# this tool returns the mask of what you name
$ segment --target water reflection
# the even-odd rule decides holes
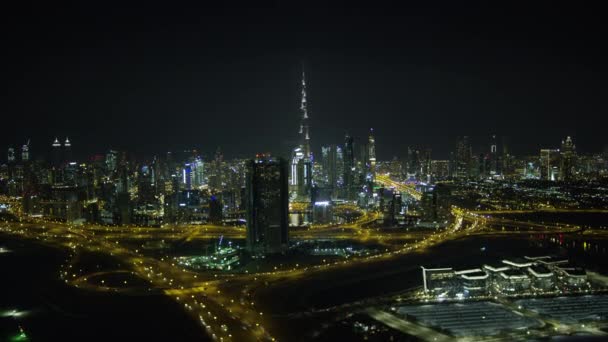
[[[569,252],[599,255],[603,255],[607,254],[608,241],[596,239],[588,239],[584,237],[561,234],[536,234],[531,236],[532,243],[538,247],[556,246],[565,249]]]

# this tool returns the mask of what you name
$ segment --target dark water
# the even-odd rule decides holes
[[[511,236],[477,236],[451,241],[421,252],[409,254],[380,262],[372,262],[346,268],[341,268],[328,272],[317,273],[295,280],[288,280],[257,289],[255,302],[261,305],[263,310],[276,315],[277,319],[294,324],[288,329],[277,328],[278,333],[287,339],[308,332],[299,330],[298,325],[310,323],[312,319],[304,318],[298,320],[289,317],[303,317],[299,313],[312,311],[368,299],[371,306],[375,303],[373,299],[422,285],[422,278],[420,266],[431,267],[451,267],[458,269],[478,267],[486,263],[496,263],[506,258],[555,254],[568,257],[574,262],[592,270],[608,273],[606,251],[606,240],[588,241],[586,246],[580,242],[573,242],[575,238],[561,237],[563,244],[551,242],[551,239],[560,239],[559,235],[537,235],[515,234]]]
[[[17,320],[32,341],[194,341],[209,340],[195,320],[186,315],[178,304],[163,295],[133,296],[90,292],[71,287],[60,281],[58,275],[60,266],[67,258],[65,252],[36,244],[13,239],[0,234],[0,246],[10,249],[13,252],[0,254],[0,267],[2,274],[0,285],[0,310],[14,309],[28,313]],[[0,329],[12,330],[11,324],[0,324]],[[0,332],[0,336],[13,333],[10,331]]]
[[[568,256],[570,260],[588,269],[600,272],[604,274],[608,274],[608,240],[603,238],[586,235],[572,234],[534,234],[530,236],[530,244],[535,247],[541,249],[549,248],[550,249],[556,249],[564,255]]]
[[[516,214],[508,214],[492,215],[494,216],[509,219],[527,222],[546,223],[556,223],[583,226],[587,228],[596,229],[608,229],[608,214],[599,212],[534,212],[536,213]]]
[[[285,313],[332,306],[367,298],[402,291],[422,284],[422,279],[420,266],[431,267],[453,267],[457,269],[481,266],[485,263],[499,262],[506,257],[545,254],[561,253],[559,246],[548,245],[541,247],[535,246],[526,235],[516,238],[494,237],[475,237],[451,241],[424,251],[396,257],[392,259],[359,264],[355,266],[334,269],[330,272],[314,273],[302,279],[282,282],[259,291],[259,302],[267,303],[268,310],[272,312]],[[290,301],[278,301],[272,299],[289,297]]]

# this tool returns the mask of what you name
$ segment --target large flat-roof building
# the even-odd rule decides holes
[[[459,284],[453,269],[451,268],[429,268],[421,267],[423,276],[423,284],[425,293],[440,295],[442,294],[447,295],[453,295],[459,290]]]
[[[426,268],[422,267],[425,293],[431,295],[435,295],[439,297],[452,297],[456,298],[479,297],[490,295],[514,295],[548,293],[558,290],[569,292],[577,292],[588,290],[590,286],[585,270],[570,264],[567,259],[554,256],[541,256],[537,257],[512,258],[504,259],[497,263],[485,264],[481,267],[455,271],[453,268]]]

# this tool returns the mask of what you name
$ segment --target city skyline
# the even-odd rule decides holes
[[[161,150],[140,152],[135,149],[116,149],[111,145],[104,149],[89,151],[85,151],[81,145],[74,149],[71,144],[72,138],[65,137],[70,143],[71,152],[74,156],[74,160],[86,162],[112,151],[126,153],[129,159],[144,161],[164,156],[168,153],[194,152],[206,160],[212,160],[218,149],[226,159],[249,159],[260,153],[267,153],[278,157],[289,158],[293,151],[285,151],[271,152],[272,148],[262,149],[254,153],[238,152],[231,154],[227,154],[222,145],[202,147],[196,146],[187,146]],[[445,146],[442,150],[447,152],[439,154],[427,144],[412,145],[404,146],[404,150],[398,154],[389,156],[385,153],[380,153],[384,158],[378,158],[379,161],[390,161],[396,158],[400,160],[408,158],[408,149],[421,150],[430,149],[432,160],[450,160],[456,152],[459,138],[466,137],[471,141],[472,153],[477,154],[491,154],[492,136],[500,139],[499,145],[508,145],[509,154],[520,157],[529,157],[537,155],[540,149],[552,149],[559,150],[564,140],[568,138],[575,140],[574,136],[567,135],[546,145],[530,146],[530,150],[522,151],[514,150],[510,136],[498,136],[494,134],[489,134],[482,136],[462,135],[454,136],[451,145]],[[52,162],[54,148],[60,136],[55,136],[50,143],[40,147],[40,141],[33,141],[29,137],[22,145],[18,141],[3,147],[4,152],[0,158],[0,163],[6,163],[9,158],[6,150],[12,150],[16,158],[20,160],[23,146],[28,145],[29,159],[43,161]],[[339,140],[313,144],[320,146],[311,150],[313,157],[317,162],[321,156],[322,148],[335,145],[343,146],[345,136],[352,136],[360,144],[366,144],[370,130],[374,131],[374,136],[379,136],[372,127],[368,131],[353,135],[347,133]],[[590,155],[595,154],[606,154],[607,147],[588,150],[580,150],[577,140],[577,153]],[[294,141],[292,146],[299,146]],[[58,146],[65,146],[60,142]]]
[[[6,341],[398,341],[471,341],[606,340],[608,336],[608,144],[602,119],[608,110],[603,80],[608,74],[604,44],[607,29],[599,7],[550,2],[508,3],[338,4],[271,2],[227,7],[148,1],[144,3],[17,3],[5,8],[0,25],[6,63],[0,63],[2,130],[0,137],[0,269],[0,341]]]

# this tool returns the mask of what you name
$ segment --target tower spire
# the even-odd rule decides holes
[[[301,136],[301,146],[306,160],[311,160],[311,154],[309,141],[310,137],[308,120],[309,118],[308,114],[307,101],[307,94],[305,72],[306,71],[302,70],[301,91],[301,102],[300,109],[302,113],[300,128],[299,132]]]
[[[308,119],[307,105],[306,90],[306,89],[305,73],[303,69],[302,74],[302,80],[301,99],[301,106],[300,108],[302,112],[303,119]]]
[[[312,184],[312,155],[310,147],[310,136],[307,97],[306,81],[304,69],[302,66],[301,93],[301,98],[300,109],[301,113],[299,129],[298,144],[293,151],[293,156],[291,164],[290,183],[290,191],[294,199],[301,201],[310,201],[310,197]]]

